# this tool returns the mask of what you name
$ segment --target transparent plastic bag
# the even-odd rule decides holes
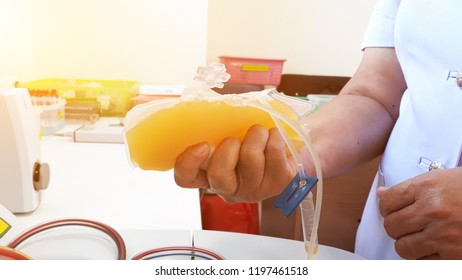
[[[311,238],[317,239],[317,226],[319,222],[322,191],[322,172],[318,158],[308,138],[308,127],[302,124],[302,120],[316,108],[314,103],[294,97],[287,96],[273,89],[237,94],[219,94],[210,89],[214,87],[222,87],[224,82],[229,78],[223,65],[216,64],[198,68],[198,75],[194,79],[200,82],[200,86],[196,88],[189,88],[179,97],[163,100],[157,100],[136,106],[127,113],[124,123],[124,139],[130,161],[134,166],[143,169],[164,171],[173,168],[176,158],[188,147],[196,143],[207,142],[213,147],[227,137],[235,137],[242,140],[249,128],[256,124],[269,128],[277,127],[287,145],[288,149],[299,169],[295,178],[296,182],[291,182],[292,188],[287,188],[280,196],[280,203],[276,208],[281,208],[286,215],[290,215],[299,205],[311,189],[306,188],[307,177],[298,151],[305,145],[313,158],[316,175],[319,179],[317,183],[317,200],[312,222],[304,222],[313,224]],[[313,251],[308,249],[308,258],[312,257]]]

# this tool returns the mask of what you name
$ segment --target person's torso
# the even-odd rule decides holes
[[[458,166],[461,157],[462,139],[462,90],[457,84],[455,76],[462,70],[462,0],[443,0],[439,1],[431,0],[402,0],[399,7],[395,28],[395,47],[408,87],[401,103],[400,115],[389,141],[381,166],[386,185],[390,186],[429,170],[427,166],[433,162],[440,162],[447,168]]]
[[[400,105],[400,115],[390,137],[380,165],[379,175],[374,182],[367,201],[356,240],[355,252],[369,259],[400,259],[394,249],[394,241],[386,233],[383,227],[383,219],[378,209],[378,201],[375,192],[377,186],[391,186],[428,171],[430,164],[440,162],[448,169],[460,165],[462,141],[462,89],[457,84],[455,77],[462,68],[462,9],[462,0],[386,0],[381,3],[386,13],[385,18],[389,16],[392,21],[395,17],[394,11],[397,7],[394,37],[394,44],[408,87]]]

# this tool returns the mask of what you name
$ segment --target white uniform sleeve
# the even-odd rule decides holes
[[[379,0],[373,12],[367,29],[363,41],[361,49],[369,47],[394,47],[394,32],[396,16],[400,2],[400,0]]]

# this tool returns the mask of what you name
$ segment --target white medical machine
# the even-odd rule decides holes
[[[40,202],[41,190],[46,189],[49,181],[49,169],[48,164],[40,162],[40,130],[37,118],[37,114],[33,106],[27,89],[13,88],[0,88],[0,204],[13,213],[25,213],[33,211],[37,208]]]

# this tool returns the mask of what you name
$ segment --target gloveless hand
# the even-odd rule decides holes
[[[200,143],[189,147],[177,158],[174,169],[175,181],[179,186],[189,188],[209,188],[230,203],[243,201],[248,202],[257,202],[263,199],[279,194],[297,173],[290,156],[287,156],[285,142],[277,129],[267,129],[256,124],[250,128],[242,142],[235,138],[225,138],[213,151],[207,143]]]
[[[384,220],[384,226],[389,236],[395,239],[395,249],[400,256],[407,259],[462,259],[462,167],[444,170],[433,170],[408,180],[389,188],[378,187],[377,194],[380,199],[379,207]]]

